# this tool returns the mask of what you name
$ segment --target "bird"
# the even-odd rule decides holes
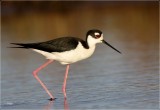
[[[66,65],[66,69],[65,73],[64,78],[62,89],[63,94],[65,99],[67,98],[66,91],[66,85],[69,71],[70,65],[76,62],[86,59],[91,56],[94,52],[96,47],[96,44],[101,43],[103,43],[107,45],[116,51],[121,54],[121,52],[112,46],[107,42],[104,39],[102,31],[97,29],[90,29],[86,34],[86,39],[84,40],[80,38],[68,36],[66,37],[62,37],[47,41],[43,42],[29,43],[10,43],[15,45],[17,45],[10,48],[17,48],[30,49],[44,56],[47,60],[47,62],[42,65],[32,72],[32,73],[35,78],[41,85],[46,92],[50,97],[49,101],[50,100],[51,101],[56,99],[51,93],[46,86],[41,80],[38,76],[38,72],[54,61],[58,61],[59,62],[63,65]]]

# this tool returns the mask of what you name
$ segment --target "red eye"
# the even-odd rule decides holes
[[[101,35],[95,35],[96,40],[97,39],[101,37]]]

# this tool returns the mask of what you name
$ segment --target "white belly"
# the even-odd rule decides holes
[[[58,61],[62,64],[69,64],[85,59],[91,56],[93,53],[95,49],[95,46],[88,48],[90,49],[86,49],[81,45],[83,44],[79,43],[76,49],[68,51],[62,52],[54,52],[50,53],[43,51],[35,49],[32,49],[35,51],[43,55],[48,59],[52,59]]]

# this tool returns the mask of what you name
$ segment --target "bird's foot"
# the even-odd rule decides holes
[[[53,101],[58,98],[51,98],[47,100],[52,101]]]

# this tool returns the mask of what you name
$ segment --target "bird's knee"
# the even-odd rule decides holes
[[[37,71],[33,71],[32,74],[34,77],[37,76]]]

